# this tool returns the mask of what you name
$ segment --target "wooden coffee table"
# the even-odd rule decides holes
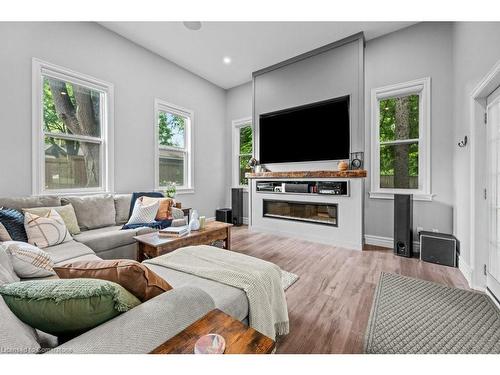
[[[232,224],[215,221],[207,222],[204,229],[197,231],[193,231],[189,234],[185,236],[177,238],[173,237],[160,236],[157,231],[134,237],[134,239],[138,241],[139,247],[137,259],[140,262],[148,258],[154,258],[182,247],[198,245],[209,245],[216,241],[224,241],[224,248],[229,250],[231,245],[231,230]]]
[[[211,333],[216,333],[224,337],[226,343],[225,354],[271,354],[276,346],[273,340],[217,309],[215,309],[152,351],[151,354],[193,354],[196,341],[202,336]]]

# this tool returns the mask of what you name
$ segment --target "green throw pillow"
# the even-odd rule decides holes
[[[0,293],[11,310],[20,320],[34,328],[58,336],[68,336],[78,334],[97,326],[118,315],[140,304],[137,298],[118,284],[105,280],[81,278],[83,279],[59,279],[24,281],[1,285]]]

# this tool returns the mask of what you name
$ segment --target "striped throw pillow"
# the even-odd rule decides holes
[[[10,256],[14,271],[19,278],[34,278],[51,276],[56,275],[55,271],[53,270],[54,262],[48,253],[34,246],[24,242],[14,241],[7,241],[2,244],[6,251]]]

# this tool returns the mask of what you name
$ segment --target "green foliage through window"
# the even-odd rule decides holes
[[[380,188],[418,189],[418,175],[419,149],[418,145],[419,137],[419,95],[409,95],[405,96],[389,98],[379,101],[380,120],[379,124],[380,160]]]
[[[185,136],[186,118],[182,116],[174,114],[168,112],[160,111],[158,116],[159,126],[159,144],[162,146],[168,146],[172,147],[185,148]]]
[[[248,179],[245,178],[245,173],[250,172],[251,170],[248,163],[252,156],[253,146],[253,133],[252,126],[248,125],[239,128],[239,154],[238,158],[239,168],[239,185],[248,185]]]

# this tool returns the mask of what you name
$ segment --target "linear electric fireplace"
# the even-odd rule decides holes
[[[263,215],[264,217],[288,220],[300,221],[334,226],[338,226],[338,205],[331,203],[324,203],[302,202],[278,200],[271,200],[263,199]]]

